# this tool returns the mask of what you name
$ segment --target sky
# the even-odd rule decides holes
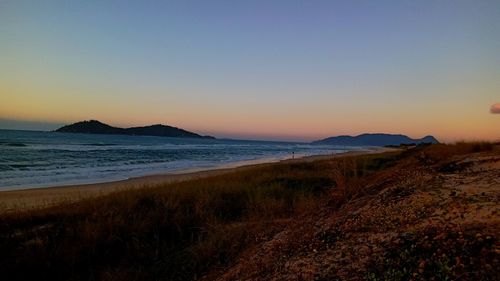
[[[116,126],[132,126],[162,123],[217,137],[308,141],[337,135],[381,132],[405,134],[414,137],[433,135],[443,141],[500,139],[500,115],[492,109],[500,100],[500,1],[463,0],[415,1],[404,0],[386,1],[273,1],[102,1],[47,1],[0,0],[0,126],[23,129],[46,129],[56,125],[94,119]]]

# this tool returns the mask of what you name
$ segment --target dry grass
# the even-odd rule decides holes
[[[145,189],[124,191],[74,203],[68,203],[45,209],[9,213],[0,215],[0,273],[15,280],[193,280],[231,265],[244,250],[269,239],[285,227],[290,219],[297,218],[327,204],[339,206],[369,192],[369,187],[391,177],[392,173],[401,166],[424,161],[430,165],[457,154],[494,149],[492,144],[462,144],[451,146],[440,145],[411,149],[402,153],[396,152],[379,155],[368,155],[316,161],[308,163],[281,163],[223,175],[177,183]]]
[[[145,189],[124,191],[101,197],[44,209],[9,213],[0,216],[0,271],[13,279],[92,280],[98,279],[117,280],[137,280],[162,278],[176,280],[196,279],[214,267],[225,267],[245,248],[264,239],[283,227],[287,219],[315,208],[321,204],[323,195],[335,185],[330,169],[331,163],[323,161],[309,163],[278,164],[230,174],[177,183]]]
[[[287,227],[272,239],[247,252],[239,262],[228,269],[217,280],[499,280],[500,256],[498,238],[498,196],[500,189],[498,178],[500,155],[496,147],[479,150],[474,148],[475,144],[460,144],[460,146],[422,146],[406,150],[402,153],[375,159],[364,164],[364,159],[347,158],[332,164],[334,177],[344,184],[344,188],[334,188],[329,193],[344,201],[339,205],[335,200],[314,212],[293,220]],[[452,172],[442,172],[442,167],[456,166]],[[445,153],[450,156],[444,159],[439,157]],[[482,186],[478,189],[465,188],[470,187]],[[369,169],[372,165],[380,170]]]

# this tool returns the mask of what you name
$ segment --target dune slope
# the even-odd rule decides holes
[[[390,169],[366,186],[360,195],[348,201],[339,208],[333,203],[317,211],[294,220],[289,226],[269,240],[250,250],[233,266],[215,279],[220,280],[457,280],[500,280],[500,245],[498,239],[500,231],[499,201],[500,197],[500,154],[498,150],[480,153],[469,153],[458,147],[434,146],[419,152],[400,162],[396,169]]]

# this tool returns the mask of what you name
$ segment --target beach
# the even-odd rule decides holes
[[[92,197],[101,196],[115,192],[133,189],[144,188],[149,188],[176,182],[186,181],[251,169],[260,166],[271,165],[280,162],[280,163],[309,162],[318,160],[367,154],[380,153],[395,150],[391,148],[377,148],[379,149],[360,151],[351,151],[337,154],[306,156],[293,159],[279,160],[264,159],[225,164],[217,168],[207,169],[198,168],[192,169],[188,169],[181,171],[130,178],[123,180],[99,183],[56,186],[50,187],[34,188],[0,191],[0,211],[6,212],[16,210],[44,207],[55,205],[65,202],[73,202]]]
[[[77,134],[54,132],[30,131],[0,130],[0,190],[10,190],[88,184],[119,181],[131,178],[169,173],[182,173],[226,167],[230,167],[283,160],[288,158],[312,155],[322,155],[364,149],[364,147],[353,147],[287,142],[217,139],[202,139],[143,136],[85,134]]]
[[[7,280],[95,281],[188,280],[212,281],[441,280],[500,280],[500,92],[498,54],[500,19],[500,1],[139,1],[38,1],[2,0],[0,6],[0,53],[6,55],[0,66],[0,275]]]
[[[201,171],[191,171],[134,178],[117,182],[0,192],[0,202],[11,207],[0,214],[2,260],[0,270],[15,280],[33,280],[43,274],[42,279],[61,280],[87,280],[90,271],[105,280],[346,280],[354,276],[357,281],[374,275],[379,280],[394,280],[386,277],[386,272],[394,272],[408,280],[412,276],[423,277],[416,280],[431,280],[432,276],[466,276],[465,280],[498,280],[498,208],[500,146],[489,143],[464,143],[455,145],[425,145],[391,151],[383,150],[316,156]]]

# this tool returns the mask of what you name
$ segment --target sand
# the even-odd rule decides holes
[[[73,185],[39,188],[32,188],[17,190],[0,191],[0,212],[6,212],[16,210],[51,206],[66,202],[72,202],[91,197],[100,196],[129,189],[145,188],[177,182],[190,180],[224,174],[253,168],[259,166],[263,166],[278,162],[289,163],[307,162],[326,159],[367,154],[383,153],[394,149],[384,148],[366,151],[354,151],[330,155],[307,156],[299,158],[283,160],[279,161],[267,159],[250,162],[236,163],[211,169],[192,169],[177,172],[131,178],[124,180],[100,183]]]
[[[338,207],[331,203],[303,215],[290,218],[280,232],[273,234],[270,239],[262,239],[260,243],[244,252],[229,267],[214,271],[212,280],[364,280],[369,276],[379,280],[393,279],[397,276],[414,276],[413,280],[428,280],[427,276],[440,276],[449,280],[476,280],[487,279],[498,280],[498,256],[500,252],[498,237],[500,230],[500,149],[490,151],[454,155],[441,163],[407,162],[403,159],[397,170],[385,170],[371,180],[362,193]]]

